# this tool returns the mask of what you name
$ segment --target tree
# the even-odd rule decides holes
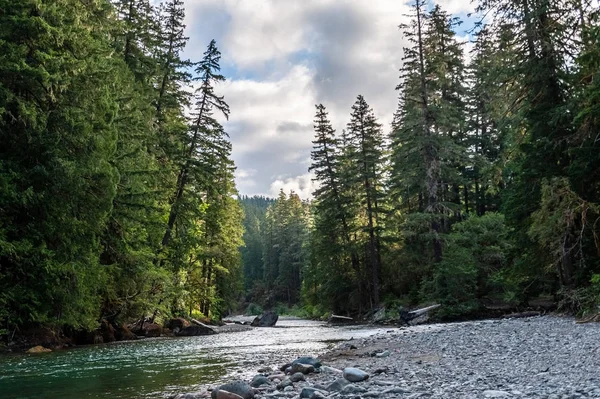
[[[220,69],[219,62],[221,55],[216,46],[216,42],[212,40],[204,54],[204,58],[197,66],[196,73],[200,76],[196,79],[202,83],[196,92],[196,107],[194,115],[194,121],[191,127],[190,140],[187,144],[186,155],[180,168],[174,193],[170,201],[170,210],[166,229],[162,241],[163,247],[168,247],[170,241],[173,228],[178,218],[180,210],[183,210],[183,200],[184,192],[188,184],[203,186],[202,176],[206,174],[199,166],[207,166],[211,164],[197,157],[201,142],[204,138],[202,134],[222,134],[222,127],[213,116],[213,110],[217,111],[227,118],[229,114],[229,107],[222,98],[214,93],[214,85],[225,80],[224,76],[219,73]]]
[[[382,179],[382,166],[384,162],[383,149],[383,139],[381,126],[377,121],[372,110],[360,94],[352,108],[351,119],[347,126],[348,138],[348,145],[354,149],[352,156],[349,160],[355,169],[354,176],[362,187],[358,193],[358,198],[363,208],[365,220],[361,226],[367,237],[367,248],[368,258],[367,263],[370,276],[370,289],[372,306],[378,306],[380,300],[381,242],[380,238],[381,226]]]
[[[0,237],[0,301],[8,310],[2,323],[11,329],[35,323],[91,329],[95,327],[99,316],[99,290],[105,282],[105,270],[98,265],[100,251],[99,238],[104,228],[116,189],[117,173],[111,162],[117,139],[115,117],[118,111],[118,89],[125,79],[118,61],[110,57],[111,50],[102,27],[107,10],[98,3],[86,5],[76,1],[19,2],[1,1],[0,46],[3,56],[0,62],[0,134],[3,144],[0,154],[2,188],[0,194],[2,227]]]
[[[348,285],[360,285],[358,274],[360,273],[359,256],[351,235],[354,230],[354,209],[349,206],[352,199],[347,197],[344,191],[341,173],[343,168],[340,164],[340,140],[335,137],[335,131],[331,126],[325,106],[319,103],[316,107],[316,113],[314,123],[315,137],[311,154],[312,163],[308,171],[314,171],[315,179],[320,185],[314,194],[313,210],[315,219],[315,224],[313,236],[313,262],[307,283],[306,292],[312,291],[315,297],[332,297],[330,302],[334,309],[341,310],[343,306],[347,305],[345,285],[339,285],[340,276],[355,274],[349,278]],[[328,284],[331,279],[335,279],[338,283]],[[323,291],[321,287],[329,287]]]

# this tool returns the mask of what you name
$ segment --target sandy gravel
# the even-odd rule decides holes
[[[279,370],[280,363],[265,367],[256,367],[256,372],[268,377],[274,383],[262,386],[255,392],[257,398],[301,398],[304,389],[304,397],[355,398],[546,398],[551,399],[600,398],[600,323],[576,324],[572,318],[548,316],[527,318],[494,320],[401,328],[391,327],[384,333],[365,339],[355,339],[339,343],[334,348],[318,358],[325,367],[284,389],[275,386],[286,378]],[[366,381],[353,383],[345,387],[330,387],[335,380],[342,379],[341,370],[348,367],[357,367],[370,375]],[[309,395],[309,390],[303,388],[318,388],[323,392]],[[204,392],[186,398],[202,397],[209,394]],[[281,359],[290,362],[295,359]]]

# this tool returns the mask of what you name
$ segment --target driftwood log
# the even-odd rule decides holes
[[[337,315],[332,314],[329,319],[329,322],[332,323],[338,324],[345,323],[352,323],[354,320],[350,317],[345,316]]]
[[[400,309],[399,314],[400,312],[400,320],[406,324],[409,324],[410,321],[424,315],[430,311],[438,308],[442,305],[436,304],[424,308],[418,309],[411,311],[404,309]]]
[[[195,319],[191,319],[191,322],[194,324],[209,330],[211,330],[215,333],[218,333],[218,331],[213,327],[205,324]]]

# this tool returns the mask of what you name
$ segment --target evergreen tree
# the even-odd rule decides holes
[[[0,134],[3,144],[0,154],[0,179],[2,186],[0,197],[2,226],[0,236],[0,302],[6,311],[2,324],[10,328],[38,323],[79,328],[95,328],[99,314],[99,290],[105,282],[105,271],[97,264],[100,252],[99,238],[104,228],[116,189],[117,173],[111,163],[117,140],[115,119],[118,109],[118,91],[124,78],[118,62],[110,57],[111,51],[102,28],[107,9],[98,3],[85,4],[75,1],[1,1],[0,6],[0,48],[3,55],[0,65]]]
[[[339,160],[340,156],[340,140],[335,137],[335,131],[332,127],[324,106],[320,103],[316,108],[316,113],[314,122],[315,136],[313,149],[311,153],[312,163],[309,170],[315,172],[315,179],[319,184],[319,188],[314,192],[313,210],[315,221],[313,237],[313,264],[310,271],[305,292],[317,297],[331,297],[329,303],[336,310],[341,310],[348,305],[347,298],[347,287],[354,285],[360,285],[358,275],[360,268],[357,249],[350,235],[354,231],[353,210],[349,206],[349,200],[344,193],[340,176],[342,172]],[[345,283],[341,284],[341,276],[346,276]]]
[[[381,249],[380,235],[381,231],[381,215],[383,159],[383,139],[381,126],[377,121],[372,110],[360,94],[352,108],[351,120],[347,125],[348,139],[348,145],[354,149],[348,161],[355,167],[354,177],[361,186],[357,196],[362,206],[365,220],[362,224],[362,230],[367,236],[367,257],[366,262],[370,283],[370,298],[372,306],[378,306],[380,299]]]

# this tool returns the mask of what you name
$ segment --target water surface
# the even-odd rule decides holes
[[[0,356],[0,398],[6,399],[13,398],[127,398],[168,397],[180,392],[198,391],[208,384],[235,378],[248,378],[255,374],[258,365],[278,366],[300,355],[319,355],[336,341],[366,337],[386,330],[358,326],[330,327],[324,323],[283,317],[273,328],[257,328],[250,331],[221,334],[209,336],[149,339],[135,341],[89,346],[43,354],[24,354]]]

